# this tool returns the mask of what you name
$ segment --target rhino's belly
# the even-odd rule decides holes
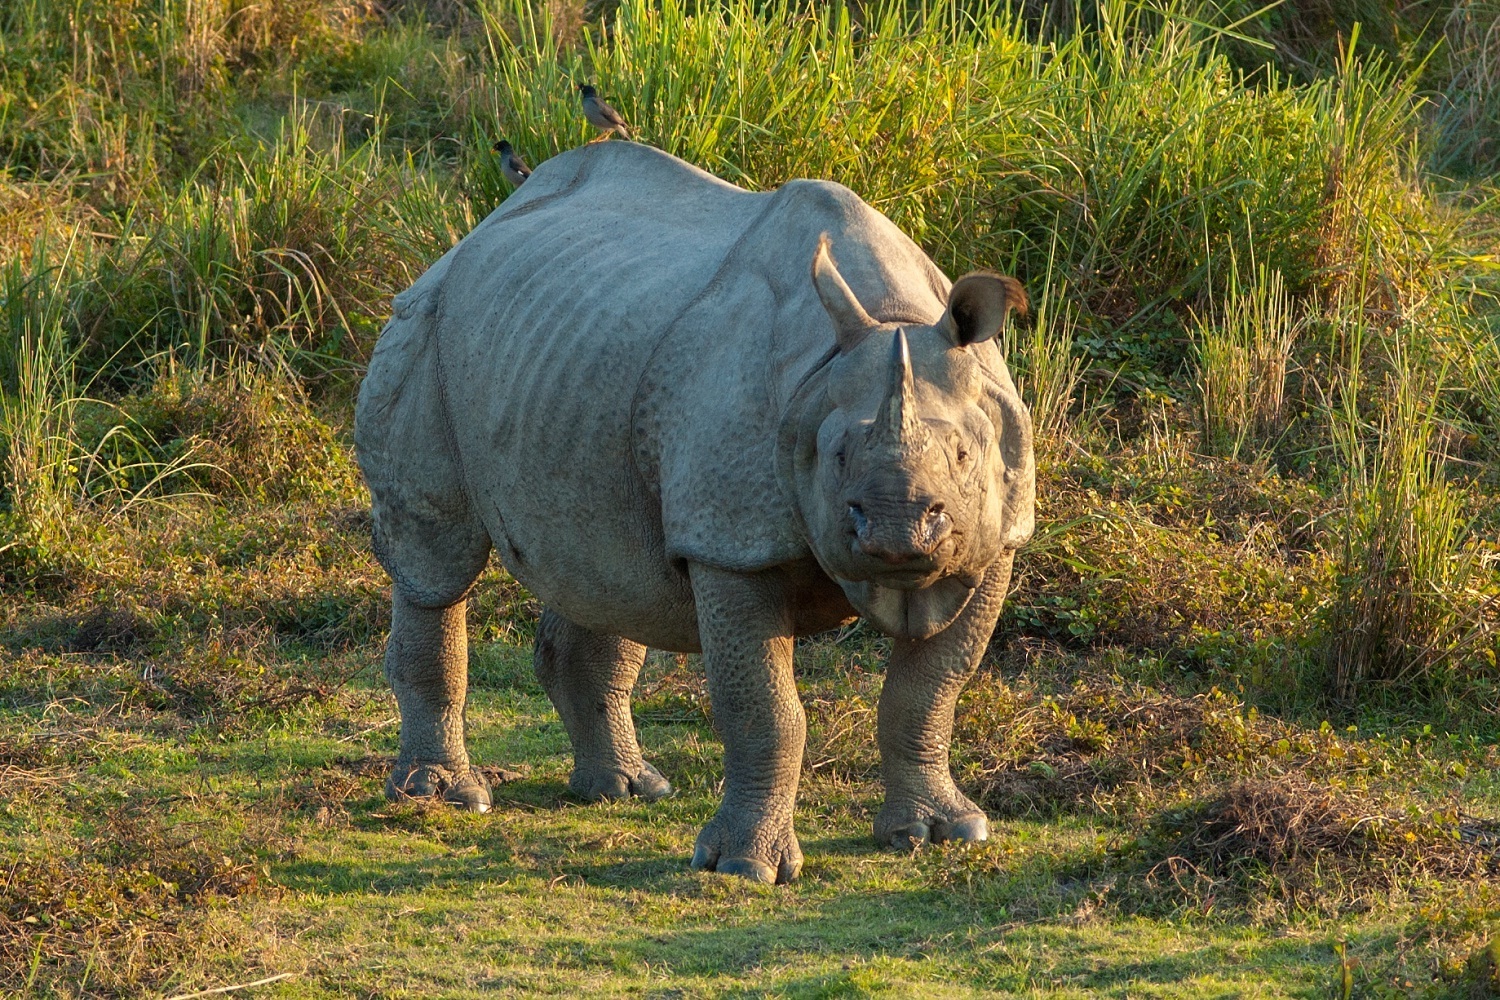
[[[686,572],[666,563],[652,564],[663,572],[653,575],[644,563],[631,574],[621,576],[615,566],[597,566],[594,573],[567,578],[549,571],[555,567],[524,568],[516,577],[546,604],[568,620],[598,632],[623,636],[654,649],[690,653],[701,652],[695,606]],[[858,615],[836,583],[825,575],[812,559],[770,570],[781,575],[793,631],[797,637],[816,635],[852,622]]]
[[[634,546],[628,538],[619,538],[614,545],[603,544],[596,534],[588,548],[557,546],[527,554],[515,547],[514,534],[527,534],[524,525],[496,525],[490,532],[510,573],[544,604],[573,623],[603,634],[619,635],[653,648],[678,652],[700,652],[695,606],[686,572],[674,567],[662,555]]]

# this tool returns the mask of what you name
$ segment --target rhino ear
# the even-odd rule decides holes
[[[839,272],[831,256],[829,235],[825,232],[820,237],[819,244],[812,261],[812,280],[821,301],[833,322],[839,350],[847,351],[858,345],[877,324],[864,309]]]
[[[961,347],[991,339],[1001,331],[1007,312],[1013,308],[1024,316],[1028,307],[1027,294],[1016,279],[989,271],[975,271],[962,277],[951,287],[947,308],[938,325],[955,345]]]

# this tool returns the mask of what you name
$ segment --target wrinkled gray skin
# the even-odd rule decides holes
[[[663,796],[670,785],[640,754],[628,702],[646,647],[703,653],[712,706],[725,747],[724,802],[697,840],[693,866],[780,883],[795,877],[803,861],[792,823],[806,727],[792,677],[793,640],[863,616],[895,639],[879,705],[878,734],[887,799],[874,824],[877,840],[897,845],[987,837],[986,816],[954,786],[947,763],[955,703],[997,623],[1015,550],[1032,534],[1034,476],[1030,422],[992,337],[1024,296],[1014,280],[980,272],[953,284],[888,220],[837,183],[796,180],[771,193],[748,193],[647,146],[610,142],[572,151],[541,164],[525,185],[397,299],[359,396],[355,445],[373,498],[375,551],[393,579],[393,621],[385,669],[401,710],[400,752],[387,794],[432,795],[481,811],[491,798],[465,753],[466,595],[494,547],[510,572],[544,603],[534,663],[576,750],[571,789],[586,799]]]

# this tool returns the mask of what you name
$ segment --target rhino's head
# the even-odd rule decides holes
[[[1030,419],[991,340],[999,331],[1010,308],[1026,309],[1026,297],[1018,281],[989,272],[970,273],[953,284],[944,315],[933,325],[880,323],[868,315],[835,266],[825,237],[813,259],[813,282],[835,328],[839,350],[828,368],[827,399],[832,409],[817,428],[815,451],[803,482],[815,494],[801,503],[820,563],[836,578],[855,607],[889,635],[926,639],[952,623],[1001,551],[1021,545],[1031,535],[1034,480]]]

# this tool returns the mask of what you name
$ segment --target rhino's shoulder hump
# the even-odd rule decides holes
[[[829,180],[792,180],[773,192],[773,208],[767,212],[776,219],[775,228],[785,245],[805,248],[793,268],[780,268],[778,279],[811,296],[809,271],[813,251],[822,233],[828,233],[842,275],[870,314],[884,321],[934,322],[941,313],[951,283],[916,244],[889,219],[844,185]]]
[[[526,183],[478,226],[474,232],[537,212],[583,212],[586,216],[632,214],[640,210],[653,211],[690,201],[721,201],[745,196],[750,193],[656,148],[630,142],[606,142],[569,149],[540,163]]]
[[[802,212],[812,211],[818,217],[830,219],[855,219],[872,210],[861,198],[845,185],[834,181],[817,179],[795,179],[787,182],[775,190],[774,197],[778,203]]]

